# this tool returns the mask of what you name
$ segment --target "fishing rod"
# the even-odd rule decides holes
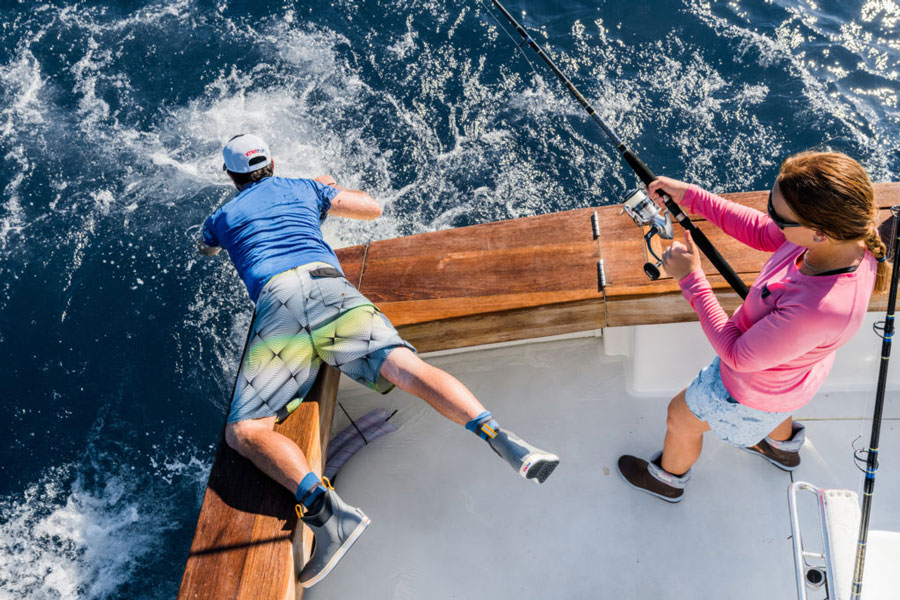
[[[860,600],[862,591],[863,575],[866,551],[869,522],[876,472],[878,468],[878,451],[888,367],[894,330],[894,317],[900,272],[896,259],[900,238],[900,229],[897,224],[900,217],[900,206],[891,206],[893,219],[891,247],[888,254],[893,265],[885,319],[882,328],[875,328],[882,330],[882,353],[876,392],[876,398],[869,447],[867,453],[862,510],[851,595],[852,600]]]
[[[657,178],[654,174],[599,116],[591,105],[544,51],[498,0],[492,0],[493,4],[513,26],[523,39],[521,46],[527,44],[546,64],[613,143],[624,159],[646,186]],[[641,189],[630,193],[623,206],[626,213],[640,226],[650,225],[650,231],[644,236],[650,253],[657,259],[657,264],[647,263],[644,267],[645,273],[652,279],[658,278],[661,260],[652,249],[650,241],[655,233],[668,240],[673,237],[670,220],[667,215],[663,217],[656,206]],[[748,288],[734,270],[720,254],[701,230],[697,228],[670,196],[661,190],[656,193],[663,199],[667,210],[682,226],[685,230],[690,231],[695,243],[739,296],[744,300],[748,293]]]

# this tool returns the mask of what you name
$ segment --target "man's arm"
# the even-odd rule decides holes
[[[332,199],[328,214],[333,216],[364,220],[372,220],[378,218],[382,213],[381,206],[368,193],[358,190],[346,189],[337,185],[334,179],[328,175],[323,175],[315,178],[315,181],[334,187],[340,192]]]
[[[331,215],[341,217],[363,220],[372,220],[381,216],[382,212],[381,206],[368,193],[358,190],[345,189],[335,185],[340,191],[332,201],[332,205],[328,212]]]
[[[218,211],[206,219],[200,231],[200,235],[197,240],[197,248],[199,253],[205,256],[210,256],[218,254],[221,249],[220,243],[214,230],[213,224]]]

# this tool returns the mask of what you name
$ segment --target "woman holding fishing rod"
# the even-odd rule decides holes
[[[877,215],[872,185],[861,165],[844,154],[820,152],[805,152],[786,158],[770,192],[767,214],[726,200],[685,182],[660,176],[647,187],[652,198],[661,190],[686,210],[699,213],[734,238],[756,249],[773,253],[760,272],[744,302],[730,318],[720,306],[701,268],[700,255],[687,231],[684,245],[676,241],[661,257],[666,273],[675,279],[697,315],[718,357],[669,403],[664,449],[649,460],[627,455],[618,458],[618,471],[630,485],[672,503],[682,500],[692,466],[700,456],[704,432],[711,430],[723,440],[760,456],[783,470],[794,470],[800,463],[799,452],[805,438],[804,425],[792,421],[791,414],[810,401],[826,378],[833,364],[835,351],[855,334],[864,318],[873,289],[880,293],[887,289],[889,265],[885,262],[886,248],[879,237]]]

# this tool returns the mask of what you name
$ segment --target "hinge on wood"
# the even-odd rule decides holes
[[[597,263],[598,287],[598,291],[603,292],[606,285],[606,280],[604,268],[603,259],[599,259]]]
[[[600,235],[599,219],[598,214],[595,210],[591,217],[592,230],[593,234],[593,239],[595,240],[599,239]]]

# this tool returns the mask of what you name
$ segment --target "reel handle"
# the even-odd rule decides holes
[[[662,260],[653,250],[651,241],[653,236],[659,234],[659,231],[656,226],[653,226],[644,237],[648,252],[656,259],[656,263],[648,262],[643,265],[643,270],[649,279],[653,281],[657,280],[661,275],[660,267],[662,266]]]
[[[660,269],[659,268],[662,263],[658,261],[656,264],[648,262],[643,265],[643,269],[648,278],[653,281],[658,280],[661,275]]]

